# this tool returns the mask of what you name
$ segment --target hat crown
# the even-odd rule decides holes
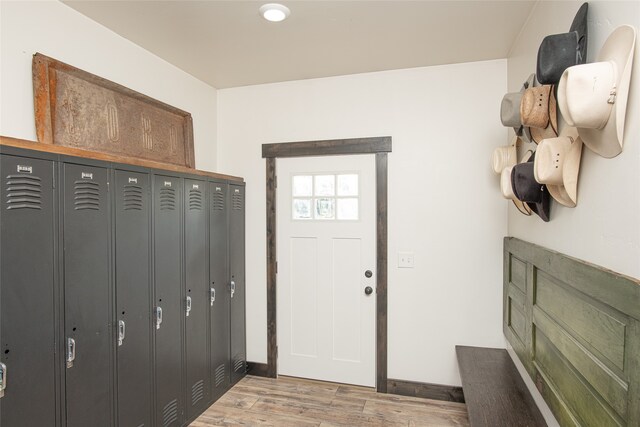
[[[542,184],[559,185],[563,184],[563,167],[566,156],[571,146],[572,140],[569,136],[560,137],[542,140],[538,146],[534,166],[534,170],[535,180]]]
[[[504,198],[512,200],[515,199],[515,195],[514,195],[511,183],[511,175],[513,167],[509,166],[502,170],[500,183],[501,187],[501,191]]]
[[[504,168],[508,166],[512,166],[516,164],[516,147],[514,143],[513,145],[507,146],[497,147],[494,151],[492,157],[492,165],[494,172],[499,174]]]
[[[507,127],[517,127],[521,126],[520,107],[522,96],[522,92],[518,92],[514,93],[508,93],[504,95],[501,105],[501,120],[503,125]]]
[[[548,85],[544,85],[527,89],[523,94],[520,106],[520,114],[523,125],[539,128],[547,128],[549,121],[549,107],[550,95],[552,86]]]
[[[569,68],[564,72],[559,84],[559,93],[563,93],[560,104],[560,109],[567,123],[571,126],[582,128],[602,129],[608,121],[611,114],[612,108],[615,103],[617,90],[616,85],[618,69],[614,61],[607,61],[581,65]]]

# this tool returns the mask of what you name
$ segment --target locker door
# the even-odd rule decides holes
[[[210,182],[209,186],[210,200],[210,285],[211,289],[210,304],[210,323],[211,367],[212,399],[217,399],[228,390],[230,383],[230,319],[229,321],[230,311],[228,259],[228,219],[227,205],[228,185],[224,183]]]
[[[67,427],[110,426],[112,416],[112,376],[111,355],[113,350],[111,304],[112,293],[110,287],[110,205],[108,197],[108,180],[107,169],[96,167],[64,164],[64,277],[65,299],[65,335],[67,340],[66,397]]]
[[[208,345],[209,295],[208,220],[208,200],[205,181],[185,179],[185,186],[185,280],[185,318],[186,374],[187,386],[186,390],[187,414],[188,419],[202,412],[209,401],[209,362]]]
[[[150,257],[150,183],[147,174],[115,170],[115,196],[116,202],[115,225],[115,269],[117,336],[117,380],[118,426],[151,426],[152,409],[151,404],[152,388],[151,379],[152,369],[150,340],[151,326]]]
[[[22,426],[52,426],[57,425],[54,346],[56,329],[54,314],[55,265],[56,261],[55,243],[56,239],[55,208],[53,181],[54,163],[49,161],[1,155],[1,208],[0,213],[1,233],[0,264],[1,268],[0,293],[0,361],[6,369],[6,383],[1,386],[0,396],[0,423],[3,427]],[[37,401],[37,411],[33,405]]]
[[[182,321],[183,317],[182,288],[182,265],[181,261],[182,251],[182,230],[181,226],[182,210],[182,179],[174,177],[154,176],[154,213],[154,276],[155,280],[154,313],[155,335],[156,427],[181,426],[184,418],[183,381],[183,356]]]
[[[245,200],[245,187],[241,185],[229,184],[231,203],[231,208],[229,212],[229,240],[231,303],[231,364],[232,370],[231,381],[233,385],[246,374],[246,343],[245,320]]]

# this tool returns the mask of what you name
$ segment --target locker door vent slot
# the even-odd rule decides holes
[[[242,195],[240,194],[234,194],[232,197],[232,206],[233,210],[242,210],[243,204]]]
[[[215,387],[219,387],[224,382],[226,375],[226,367],[224,363],[220,365],[215,369]]]
[[[204,398],[204,382],[205,381],[201,380],[197,382],[192,386],[192,397],[191,395],[192,402],[192,406],[195,406],[198,402]]]
[[[95,182],[89,181],[79,180],[75,181],[74,192],[74,202],[75,210],[100,210],[100,184]]]
[[[200,191],[195,189],[191,189],[189,192],[189,209],[192,210],[202,210],[202,195]]]
[[[124,210],[142,210],[143,206],[143,191],[141,187],[136,185],[131,185],[129,184],[124,186],[123,192]]]
[[[178,404],[177,399],[175,399],[168,403],[163,409],[163,427],[168,427],[178,419]]]
[[[234,372],[243,372],[245,369],[245,358],[243,354],[237,354],[233,362],[234,368]]]
[[[224,194],[221,192],[215,192],[213,195],[212,199],[212,204],[213,210],[224,210]]]
[[[20,209],[36,209],[41,210],[41,182],[40,178],[34,176],[18,175],[8,175],[6,183],[6,207],[7,210]]]
[[[176,206],[176,199],[175,190],[171,188],[160,188],[160,211],[167,210],[175,210]]]

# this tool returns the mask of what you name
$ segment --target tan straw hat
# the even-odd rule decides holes
[[[542,85],[525,90],[520,105],[520,113],[523,126],[529,127],[532,139],[536,144],[546,138],[551,138],[558,135],[557,112],[556,101],[554,91],[552,85]]]
[[[529,206],[525,203],[517,199],[513,191],[512,186],[511,174],[514,166],[508,166],[502,170],[501,175],[501,190],[503,197],[507,199],[512,200],[517,209],[524,215],[530,216],[532,212]],[[533,153],[531,150],[528,150],[521,159],[519,163],[526,163],[531,157]]]
[[[568,207],[575,207],[577,203],[577,187],[583,144],[579,136],[561,136],[556,138],[544,139],[538,146],[534,162],[534,172],[535,180],[541,184],[546,184],[547,189],[552,197],[561,204]]]
[[[497,147],[493,152],[492,157],[492,167],[495,173],[500,174],[504,168],[510,166],[514,166],[517,162],[517,147],[519,139],[516,135],[511,144],[506,146]]]
[[[633,60],[636,32],[634,27],[624,25],[615,29],[605,42],[598,56],[598,62],[569,67],[563,73],[558,86],[558,102],[561,113],[569,126],[577,127],[580,137],[586,146],[601,156],[608,158],[614,157],[621,153],[623,145],[626,110]]]

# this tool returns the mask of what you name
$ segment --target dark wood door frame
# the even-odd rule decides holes
[[[341,155],[375,154],[376,172],[376,278],[377,282],[376,293],[376,390],[385,394],[387,390],[387,277],[388,261],[387,247],[388,161],[387,154],[392,151],[392,140],[390,136],[379,137],[313,141],[266,144],[262,144],[262,157],[266,159],[266,202],[267,264],[267,376],[277,378],[277,314],[276,235],[276,158]]]

